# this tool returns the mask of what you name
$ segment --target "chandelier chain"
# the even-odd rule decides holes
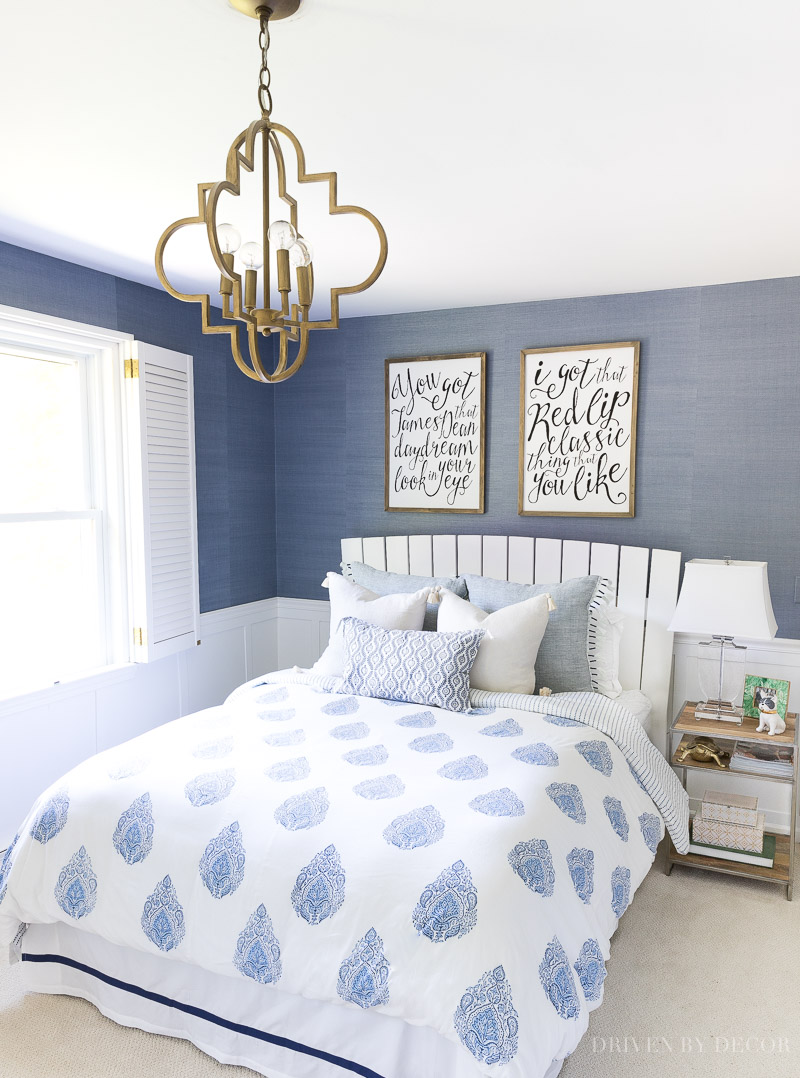
[[[270,116],[272,108],[272,97],[270,89],[271,75],[268,66],[268,51],[270,44],[269,19],[272,13],[271,9],[265,5],[257,9],[260,23],[259,45],[261,49],[261,66],[259,74],[258,96],[259,106],[263,116]]]

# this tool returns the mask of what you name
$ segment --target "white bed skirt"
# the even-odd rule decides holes
[[[123,948],[67,924],[31,924],[17,947],[23,966],[23,984],[28,991],[78,996],[92,1002],[105,1016],[120,1024],[188,1040],[219,1062],[247,1067],[268,1078],[345,1078],[352,1073],[366,1078],[473,1078],[492,1073],[480,1067],[461,1047],[428,1028],[376,1013],[360,1013],[348,1007],[292,996],[268,986],[211,973],[176,961]],[[555,1078],[561,1066],[556,1062],[544,1078]]]

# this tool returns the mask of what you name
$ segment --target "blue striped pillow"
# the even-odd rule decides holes
[[[345,656],[343,693],[437,706],[452,711],[466,711],[469,707],[470,670],[477,656],[484,630],[433,633],[425,631],[384,629],[353,617],[342,619],[341,626]]]

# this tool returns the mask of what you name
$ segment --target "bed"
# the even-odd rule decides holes
[[[666,826],[679,850],[688,840],[686,795],[663,757],[625,706],[594,692],[564,692],[548,697],[472,689],[468,710],[355,693],[336,675],[295,670],[266,675],[236,690],[223,706],[178,720],[85,762],[41,795],[0,867],[0,943],[10,943],[31,991],[82,995],[117,1022],[188,1039],[222,1062],[237,1063],[274,1078],[357,1074],[372,1078],[471,1078],[503,1072],[513,1078],[553,1078],[586,1029],[590,1011],[600,1004],[611,935],[650,866]],[[438,576],[471,572],[526,584],[602,572],[626,620],[619,674],[626,689],[648,688],[659,730],[666,708],[672,660],[667,626],[677,590],[679,558],[672,552],[561,543],[551,540],[416,536],[342,541],[343,558],[382,570]]]

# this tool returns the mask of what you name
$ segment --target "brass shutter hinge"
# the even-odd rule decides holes
[[[134,628],[133,633],[134,644],[140,646],[145,646],[147,639],[146,632],[140,628]]]
[[[138,359],[126,359],[124,362],[124,377],[127,379],[139,379],[139,363]]]

